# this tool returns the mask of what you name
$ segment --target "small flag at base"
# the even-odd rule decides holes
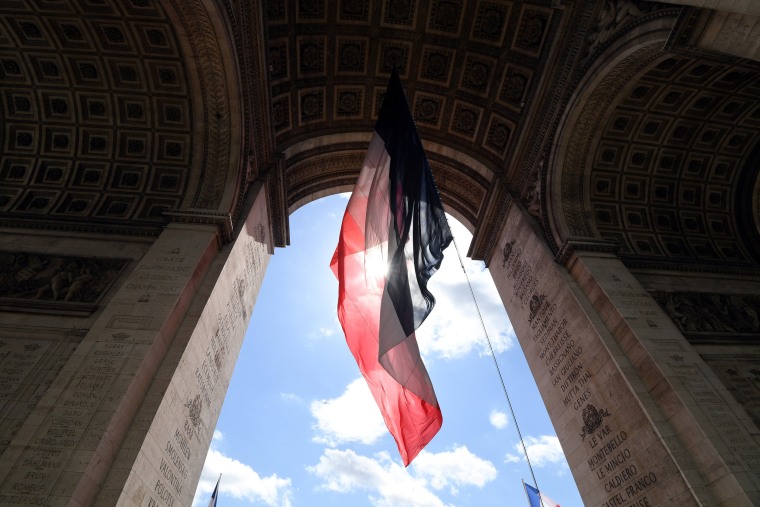
[[[208,507],[216,507],[217,505],[217,501],[219,484],[221,479],[221,473],[220,475],[215,488],[213,492],[209,502]]]
[[[534,487],[527,484],[523,482],[526,493],[529,503],[530,507],[560,507],[560,505],[552,500],[547,496]]]

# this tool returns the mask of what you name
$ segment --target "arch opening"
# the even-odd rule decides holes
[[[414,464],[403,474],[394,444],[348,350],[335,313],[337,285],[329,266],[347,196],[335,195],[314,200],[291,214],[292,245],[272,256],[217,426],[225,438],[213,442],[196,496],[201,502],[214,486],[221,466],[233,458],[250,465],[246,472],[280,484],[279,502],[289,495],[309,505],[366,503],[368,496],[390,500],[413,488],[418,501],[428,498],[447,503],[458,499],[450,493],[454,487],[474,504],[489,505],[523,494],[520,479],[530,475],[517,447],[519,441],[471,299],[453,245],[447,249],[442,269],[432,277],[429,287],[437,299],[436,308],[417,333],[444,415],[444,427]],[[582,505],[557,439],[496,290],[482,262],[464,259],[501,366],[540,482],[551,484],[550,491],[568,505]],[[448,215],[461,251],[470,240],[466,227]],[[284,455],[269,459],[281,449],[286,449],[299,466],[287,464]],[[440,471],[439,486],[431,486],[430,467]],[[391,477],[396,485],[385,489],[379,483]],[[251,499],[263,493],[249,487],[246,494]],[[337,482],[351,485],[326,491]],[[281,339],[270,339],[276,332]]]

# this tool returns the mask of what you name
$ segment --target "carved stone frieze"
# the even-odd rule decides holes
[[[728,335],[738,338],[745,337],[760,338],[760,296],[741,294],[723,294],[688,292],[673,292],[655,291],[650,293],[671,318],[685,336],[690,337],[724,337]]]
[[[514,202],[513,198],[502,180],[497,178],[493,180],[486,196],[478,218],[480,225],[475,232],[467,255],[476,260],[482,260],[488,265],[495,251],[500,235],[500,230],[508,213]]]
[[[541,211],[542,199],[541,195],[542,189],[541,181],[544,176],[544,159],[541,159],[534,170],[531,174],[527,188],[523,198],[523,203],[530,214],[540,220],[541,218]]]
[[[266,175],[266,182],[268,190],[268,207],[270,215],[270,220],[272,228],[273,242],[274,246],[279,247],[284,247],[290,244],[289,216],[287,203],[288,189],[285,182],[285,165],[284,158],[280,157],[277,162],[270,166]]]
[[[0,252],[0,308],[6,310],[79,315],[88,315],[96,309],[99,301],[124,268],[129,263],[129,259],[91,258],[55,255],[27,252]]]
[[[633,21],[656,8],[655,2],[635,2],[631,0],[605,0],[602,4],[602,6],[598,13],[594,27],[590,32],[587,38],[587,46],[584,59],[594,54],[597,50],[611,39],[616,32],[623,31],[626,26]]]

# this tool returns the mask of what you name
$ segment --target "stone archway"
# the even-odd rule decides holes
[[[215,418],[243,328],[272,248],[288,244],[288,211],[332,188],[349,187],[363,148],[359,132],[370,132],[389,68],[399,66],[444,199],[454,213],[475,226],[471,255],[488,263],[553,418],[582,494],[591,503],[614,505],[682,493],[705,505],[758,504],[757,381],[749,359],[759,357],[757,215],[758,63],[720,52],[723,29],[743,14],[648,2],[434,1],[244,2],[200,0],[8,2],[0,19],[1,150],[2,310],[4,387],[0,500],[10,502],[172,504],[187,496],[211,436],[200,429]],[[608,454],[615,439],[636,455],[638,489],[605,481]],[[560,342],[561,363],[543,360]],[[741,55],[756,58],[745,43]]]

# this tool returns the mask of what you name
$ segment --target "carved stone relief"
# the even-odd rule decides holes
[[[588,53],[593,54],[599,46],[611,38],[613,34],[626,24],[636,18],[642,15],[645,11],[653,9],[651,5],[641,5],[641,2],[635,3],[630,0],[606,0],[598,16],[595,28],[588,36],[588,42],[589,44]]]
[[[529,182],[523,201],[526,208],[529,213],[540,220],[541,216],[541,181],[543,173],[544,159],[541,159],[532,173]]]
[[[738,336],[760,336],[760,296],[748,295],[697,293],[653,292],[652,295],[655,299],[669,315],[680,331],[688,337],[693,336],[707,336],[717,334],[723,336],[727,334]]]
[[[89,258],[53,255],[25,252],[0,252],[0,308],[5,309],[13,308],[17,311],[88,314],[94,311],[98,302],[129,261],[128,259]]]

